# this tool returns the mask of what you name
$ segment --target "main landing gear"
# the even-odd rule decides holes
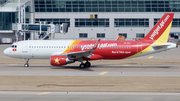
[[[84,65],[83,61],[79,66],[82,70],[83,69],[86,67],[90,67],[91,65],[91,63],[87,61]]]
[[[25,68],[29,67],[29,63],[28,65],[29,59],[26,59],[26,64],[25,62],[24,67],[27,67]]]

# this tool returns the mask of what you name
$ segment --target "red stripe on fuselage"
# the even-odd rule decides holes
[[[103,41],[102,39],[98,45],[97,49],[93,52],[93,54],[97,54],[102,56],[104,60],[105,59],[123,59],[131,56],[139,52],[140,52],[145,49],[153,43],[155,41],[149,41],[151,40],[147,41]],[[71,46],[66,53],[77,52],[82,51],[86,51],[92,48],[93,46],[97,41],[93,40],[85,40],[87,41],[81,40],[77,40],[80,41],[79,43],[73,46],[72,46]],[[72,48],[73,47],[73,50]]]

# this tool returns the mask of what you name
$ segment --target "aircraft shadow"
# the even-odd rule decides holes
[[[88,68],[89,67],[87,67],[83,69],[79,68],[79,66],[63,66],[59,67],[51,67],[51,69],[72,69],[84,71],[95,71],[89,68],[92,68],[97,66],[92,66]]]
[[[150,66],[151,65],[146,66],[146,65],[133,66],[129,65],[131,66],[121,66],[123,65],[116,66],[118,65],[115,66],[111,65],[113,66],[109,65],[92,65],[91,67],[87,68],[87,67],[83,69],[79,68],[79,66],[62,66],[58,67],[54,66],[44,66],[38,65],[40,66],[34,66],[34,65],[27,68],[36,68],[36,67],[40,68],[44,68],[59,69],[68,69],[66,70],[71,69],[85,71],[95,71],[91,69],[96,68],[135,68],[133,69],[138,68],[164,68],[165,69],[172,68],[172,66],[154,66],[156,65],[152,66],[154,65]],[[16,65],[18,66],[7,66],[10,67],[16,68],[20,67],[24,68],[26,67],[22,66]]]
[[[124,66],[120,65],[121,66],[116,66],[104,65],[105,66],[99,65],[95,65],[94,67],[103,68],[171,68],[173,66],[155,66],[151,65],[153,66],[147,65],[149,66],[144,65],[140,66],[130,66],[132,65],[128,66]],[[91,67],[90,66],[90,68],[91,68]],[[93,67],[92,67],[92,68],[93,68]]]
[[[50,68],[52,66],[30,66],[26,68],[30,68],[41,67],[49,67]],[[21,66],[17,66],[19,65],[15,66],[6,66],[9,67],[21,67],[25,68],[27,67]]]

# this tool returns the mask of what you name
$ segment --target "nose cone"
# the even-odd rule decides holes
[[[9,54],[8,48],[4,50],[3,53],[8,56]]]

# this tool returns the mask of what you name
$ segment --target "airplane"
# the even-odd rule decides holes
[[[81,62],[79,66],[81,68],[90,67],[91,65],[92,64],[88,61],[103,59],[124,59],[141,56],[147,55],[171,49],[177,47],[177,44],[169,42],[167,42],[169,35],[173,18],[174,14],[175,13],[165,13],[164,15],[158,22],[144,38],[140,40],[136,41],[119,41],[120,36],[115,40],[99,40],[101,39],[95,40],[32,40],[20,41],[12,44],[12,46],[4,50],[4,54],[10,57],[24,59],[26,60],[25,67],[29,67],[28,63],[29,59],[50,59],[50,64],[53,66],[61,66],[78,61]],[[87,61],[84,64],[83,61]]]

